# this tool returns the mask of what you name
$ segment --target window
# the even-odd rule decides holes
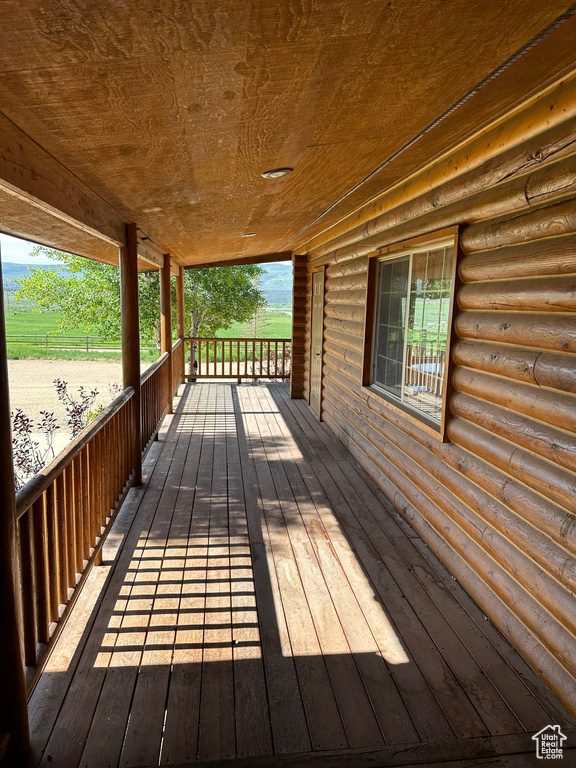
[[[433,431],[443,434],[444,409],[451,326],[455,252],[455,234],[441,238],[437,235],[396,246],[385,255],[371,257],[369,271],[369,293],[373,298],[371,317],[372,329],[367,327],[364,372],[364,384],[424,424]]]

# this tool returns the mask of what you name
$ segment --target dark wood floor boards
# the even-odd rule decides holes
[[[453,738],[454,733],[409,651],[405,646],[398,631],[382,606],[374,597],[370,582],[333,510],[335,504],[329,505],[321,485],[313,469],[313,462],[305,460],[282,415],[279,411],[276,420],[278,439],[282,440],[290,452],[285,465],[293,478],[292,482],[304,496],[303,484],[325,529],[329,533],[331,546],[349,583],[348,589],[353,595],[369,626],[381,655],[389,660],[390,674],[411,715],[414,727],[410,721],[398,722],[398,717],[390,718],[390,723],[396,727],[388,737],[390,743],[407,743],[421,739]],[[385,568],[368,541],[363,544],[365,563],[368,558],[379,577]],[[344,497],[334,499],[341,512],[349,515]],[[365,536],[363,529],[353,520],[355,542],[358,535]],[[327,584],[332,585],[333,569],[329,568],[326,575]],[[404,603],[401,593],[396,588],[395,597],[400,604]],[[354,619],[354,623],[358,623],[357,608],[353,607],[351,615]],[[316,553],[322,561],[322,549],[315,545]],[[394,586],[394,582],[385,592],[390,597],[391,590]],[[333,593],[338,600],[340,590],[336,589]],[[318,537],[311,536],[311,541],[318,541]],[[391,714],[399,711],[391,707]],[[408,737],[415,727],[417,732]],[[401,714],[407,715],[405,708]],[[385,692],[389,686],[384,686]]]
[[[285,614],[280,596],[280,591],[267,529],[264,520],[264,504],[259,489],[255,462],[249,450],[244,421],[251,418],[250,414],[243,415],[239,388],[232,388],[231,392],[233,401],[244,499],[254,578],[254,587],[260,627],[260,635],[272,735],[274,754],[289,754],[310,751],[311,744],[297,672]],[[336,711],[340,743],[345,742],[342,725]],[[335,708],[332,694],[327,703],[328,709]],[[313,680],[316,685],[319,680],[314,675]],[[318,735],[328,740],[323,732]],[[315,743],[323,743],[321,738]],[[287,710],[291,716],[286,717]]]
[[[270,548],[272,569],[278,582],[279,596],[286,620],[289,637],[289,646],[284,645],[283,653],[292,653],[296,669],[313,747],[317,749],[327,749],[330,743],[339,743],[343,748],[348,745],[334,692],[299,573],[295,563],[281,509],[282,504],[275,486],[260,438],[256,411],[250,399],[250,388],[238,388],[238,394],[248,448],[254,464],[263,514],[262,524],[265,528],[266,542]]]
[[[415,592],[420,611],[427,606],[434,605],[453,631],[446,633],[446,623],[441,623],[434,633],[436,623],[426,616],[426,627],[451,664],[492,733],[509,733],[517,729],[520,721],[528,729],[542,722],[545,713],[541,705],[530,693],[522,681],[473,622],[415,547],[413,538],[406,536],[390,515],[382,514],[373,519],[393,546],[392,550],[385,550],[394,556],[386,561],[395,565],[394,576],[401,579],[406,578],[406,567],[417,577],[420,588]],[[338,455],[338,475],[347,479],[356,498],[364,508],[363,521],[369,521],[372,509],[383,496],[367,479],[365,474],[344,452],[340,460],[338,445],[334,446],[333,436],[324,426],[312,421],[313,418],[301,404],[287,403],[280,391],[278,394],[288,407],[293,406],[296,419],[307,432],[306,439],[314,439],[318,450],[331,448],[333,462]],[[474,657],[482,676],[473,667],[457,664],[470,655]],[[459,645],[446,648],[445,644],[452,634],[462,638]],[[493,687],[498,690],[500,696],[493,698]],[[386,499],[384,509],[390,506]],[[377,530],[372,538],[377,540]],[[402,568],[402,558],[406,566]]]
[[[231,388],[226,388],[224,392],[226,420],[226,444],[228,487],[228,511],[229,525],[232,625],[235,701],[243,705],[235,707],[237,750],[238,757],[272,754],[273,749],[271,726],[255,590],[255,578],[253,569],[242,475],[238,432]]]
[[[189,425],[188,432],[190,445],[177,504],[178,514],[188,518],[188,533],[183,543],[185,559],[178,612],[175,627],[175,643],[166,709],[166,717],[160,763],[165,764],[192,762],[197,760],[206,594],[207,589],[208,537],[210,514],[210,494],[213,458],[213,444],[211,438],[204,439],[210,404],[200,400],[200,388],[191,388],[196,398],[185,405],[183,416],[184,423]]]
[[[376,640],[352,589],[345,570],[336,556],[334,546],[336,541],[343,543],[345,537],[334,516],[324,505],[326,514],[322,520],[298,470],[297,458],[294,454],[295,445],[283,426],[277,406],[266,388],[262,388],[257,397],[267,418],[261,420],[261,428],[270,444],[271,458],[274,466],[281,466],[295,499],[301,517],[301,531],[296,535],[291,527],[292,546],[301,565],[301,571],[306,591],[310,594],[325,594],[332,603],[341,624],[342,634],[351,650],[382,732],[387,743],[407,743],[418,741],[419,737],[382,656]],[[274,445],[277,453],[271,452]]]

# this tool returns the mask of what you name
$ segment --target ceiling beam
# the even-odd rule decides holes
[[[158,246],[143,233],[138,229],[137,236],[137,248],[138,258],[148,264],[154,269],[158,269],[164,266],[164,253]]]
[[[184,269],[194,269],[218,267],[255,264],[268,263],[283,261],[292,261],[292,251],[283,251],[283,252],[264,254],[253,256],[235,258],[228,260],[217,260],[191,265],[186,265]]]
[[[29,140],[24,134],[20,143],[14,128],[10,135],[4,131],[0,131],[0,189],[38,209],[55,217],[74,227],[118,246],[125,244],[125,227],[128,222],[125,218],[101,198],[69,173],[62,165],[61,173],[56,170],[53,162],[48,162],[25,147]]]

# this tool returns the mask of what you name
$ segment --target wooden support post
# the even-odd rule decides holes
[[[179,339],[183,339],[185,336],[185,322],[184,299],[184,268],[179,266],[179,273],[176,279],[176,290],[177,312],[177,335]]]
[[[15,764],[23,764],[25,755],[30,748],[24,663],[23,628],[20,589],[20,579],[17,543],[17,528],[15,502],[9,390],[4,313],[3,291],[0,291],[0,613],[2,617],[3,629],[0,636],[0,735],[8,734],[10,740],[8,750]],[[1,264],[0,258],[0,286],[3,286]]]
[[[141,404],[140,344],[139,331],[137,231],[136,224],[128,224],[126,228],[126,246],[121,247],[120,254],[122,337],[123,388],[134,387],[134,418],[131,427],[130,443],[131,449],[131,463],[135,471],[134,484],[141,485],[142,481],[141,461],[142,451]]]
[[[290,396],[294,399],[303,399],[304,383],[305,355],[306,300],[307,282],[307,255],[293,255],[293,312],[292,335],[292,352],[290,382]]]
[[[160,270],[160,301],[161,323],[161,354],[168,353],[169,357],[168,366],[169,396],[169,413],[173,413],[173,407],[172,403],[173,397],[172,341],[172,314],[171,291],[171,269],[170,254],[164,254],[164,265]]]

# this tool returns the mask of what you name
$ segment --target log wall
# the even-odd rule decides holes
[[[405,199],[379,214],[355,215],[347,231],[341,222],[332,241],[324,241],[308,253],[308,268],[327,265],[323,378],[323,419],[484,610],[557,695],[575,713],[576,704],[576,125],[568,120],[552,127],[527,125],[526,138],[494,158],[487,131],[486,160],[443,182],[441,176],[424,193],[418,179],[403,185]],[[361,385],[367,257],[388,245],[456,224],[460,226],[459,282],[454,323],[453,372],[446,443],[441,441],[390,408],[381,397]],[[473,150],[482,153],[482,144],[476,136]],[[307,395],[307,370],[303,390]]]

